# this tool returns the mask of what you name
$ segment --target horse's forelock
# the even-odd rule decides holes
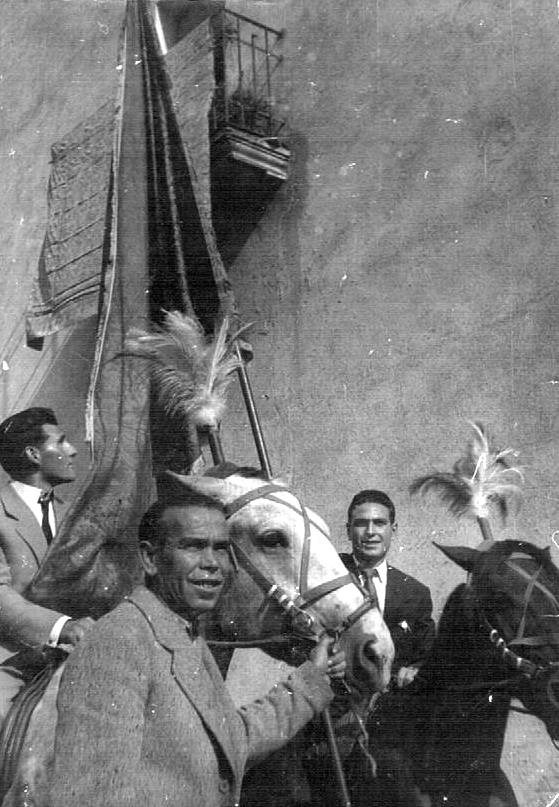
[[[527,560],[532,560],[539,565],[550,575],[555,578],[559,585],[559,571],[551,559],[550,552],[527,541],[513,540],[496,541],[488,551],[480,553],[472,571],[472,576],[474,587],[478,581],[483,580],[487,583],[489,579],[502,576],[507,567],[503,565],[512,555],[524,555]]]
[[[229,504],[237,497],[256,489],[261,486],[274,485],[278,487],[278,497],[281,498],[282,493],[287,493],[296,498],[302,508],[303,504],[297,495],[291,490],[289,485],[280,477],[276,477],[270,480],[266,480],[260,475],[244,474],[240,468],[240,473],[236,473],[227,477],[224,481],[228,485],[227,492],[228,500],[224,503]],[[326,537],[330,538],[330,530],[324,519],[311,508],[305,505],[305,508],[311,521],[311,526],[313,522]]]

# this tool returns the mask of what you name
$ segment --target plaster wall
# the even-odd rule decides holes
[[[2,308],[0,323],[0,418],[35,403],[54,407],[78,450],[79,476],[84,478],[89,459],[84,443],[84,422],[83,411],[94,344],[95,325],[90,321],[46,338],[41,352],[25,347],[24,313],[36,271],[46,224],[50,147],[115,93],[117,78],[116,64],[124,4],[121,0],[7,0],[2,5],[2,23],[0,29],[0,162],[2,173],[2,192],[0,196],[0,297]]]
[[[432,540],[478,544],[476,526],[456,523],[436,500],[410,500],[406,487],[416,475],[451,466],[469,436],[468,420],[484,421],[502,445],[516,448],[526,476],[524,507],[501,534],[528,538],[543,546],[559,526],[556,469],[559,371],[556,365],[557,278],[557,7],[549,0],[390,0],[334,2],[330,0],[229,0],[229,7],[284,30],[284,83],[280,100],[291,122],[294,159],[291,174],[230,271],[244,320],[254,321],[255,357],[250,371],[274,466],[331,525],[334,542],[342,549],[346,506],[355,490],[373,485],[387,490],[396,500],[402,541],[393,549],[393,561],[431,585],[437,612],[453,586],[464,577],[432,547]],[[91,324],[48,339],[41,355],[23,347],[23,315],[45,228],[49,145],[97,108],[114,90],[117,43],[124,3],[119,0],[3,0],[0,39],[0,157],[4,187],[0,198],[1,416],[36,401],[54,405],[80,443],[83,403],[93,342]],[[538,726],[523,715],[513,717],[504,759],[522,807],[551,806],[559,789],[559,769],[555,754]],[[223,435],[228,455],[245,463],[255,460],[249,430],[239,397],[233,394],[231,415]],[[247,679],[245,656],[235,659],[244,672],[230,681],[239,698],[239,678]],[[253,693],[266,678],[260,659],[251,683]]]
[[[557,369],[557,158],[558,23],[556,3],[527,0],[328,2],[257,2],[230,0],[229,6],[286,30],[284,98],[293,131],[294,162],[291,175],[230,272],[245,321],[254,321],[255,356],[251,372],[275,472],[284,474],[309,504],[324,516],[340,549],[345,545],[345,511],[354,491],[379,486],[395,497],[401,538],[392,550],[392,562],[430,584],[437,612],[463,574],[443,558],[431,542],[477,544],[481,538],[474,523],[457,523],[436,499],[411,500],[406,489],[413,478],[436,469],[450,470],[470,435],[468,421],[479,420],[488,427],[501,447],[514,447],[525,475],[523,508],[505,527],[494,518],[494,530],[503,537],[521,537],[545,546],[559,527],[557,449],[558,380]],[[559,790],[559,764],[547,737],[528,717],[513,715],[503,758],[523,806],[553,804]],[[232,454],[251,451],[249,431],[239,403],[234,430],[228,433]]]

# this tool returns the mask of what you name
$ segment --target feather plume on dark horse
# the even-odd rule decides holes
[[[469,583],[458,586],[450,596],[444,608],[432,657],[422,671],[422,679],[417,694],[417,729],[414,753],[418,780],[423,791],[429,794],[431,807],[517,807],[517,801],[500,764],[507,718],[513,697],[520,699],[525,709],[543,722],[553,742],[559,742],[559,571],[551,560],[549,551],[523,541],[497,541],[485,551],[464,547],[438,547],[451,559],[469,572]]]
[[[480,423],[471,423],[474,432],[464,454],[455,463],[451,472],[436,472],[414,479],[409,488],[411,494],[433,492],[437,493],[453,515],[460,517],[466,516],[476,519],[485,540],[493,541],[493,535],[489,520],[491,506],[495,506],[504,519],[509,511],[509,503],[518,506],[521,500],[521,490],[518,483],[523,481],[522,471],[511,462],[516,453],[510,448],[500,450],[493,446],[485,429]]]

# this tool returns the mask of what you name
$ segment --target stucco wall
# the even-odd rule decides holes
[[[480,538],[475,524],[457,524],[436,500],[411,500],[406,490],[413,477],[437,468],[449,471],[470,436],[469,420],[486,423],[501,446],[517,449],[525,475],[525,502],[505,531],[495,518],[495,531],[545,545],[559,525],[557,498],[557,252],[557,158],[558,23],[556,3],[517,0],[405,2],[232,2],[228,5],[286,29],[284,98],[293,131],[293,173],[231,271],[244,319],[256,322],[253,339],[256,350],[251,372],[275,470],[286,475],[309,503],[327,519],[339,548],[344,545],[345,510],[354,491],[378,486],[393,494],[399,512],[400,542],[392,551],[393,561],[431,585],[437,610],[463,575],[440,555],[430,542],[478,544]],[[526,716],[511,717],[504,760],[523,806],[548,805],[559,790],[559,763],[542,730]],[[247,424],[239,404],[236,425],[229,438],[232,452],[251,450]]]
[[[2,174],[2,193],[0,197],[0,296],[3,314],[0,323],[0,418],[35,402],[52,405],[64,419],[69,433],[81,450],[78,460],[82,477],[87,467],[88,455],[83,444],[83,410],[94,339],[94,323],[85,323],[74,331],[64,331],[46,339],[41,353],[25,347],[24,330],[24,312],[36,271],[46,224],[47,183],[49,174],[50,147],[115,93],[117,77],[116,64],[124,4],[121,0],[7,0],[2,5],[2,24],[0,28],[0,159]]]
[[[294,157],[291,174],[230,272],[244,319],[256,322],[252,336],[255,352],[251,375],[274,467],[328,520],[337,545],[342,548],[346,505],[356,489],[378,485],[396,498],[401,537],[392,558],[432,587],[437,610],[461,576],[432,546],[432,540],[478,543],[476,527],[457,524],[436,501],[410,501],[406,488],[415,475],[451,465],[469,435],[468,419],[484,421],[502,445],[516,448],[526,476],[524,507],[503,534],[527,537],[543,546],[559,526],[556,461],[559,372],[556,366],[557,142],[558,53],[557,6],[549,0],[345,0],[230,0],[229,7],[285,30],[283,106],[290,119]],[[40,355],[22,347],[23,312],[44,233],[49,146],[113,93],[118,35],[124,3],[118,0],[3,0],[0,34],[0,158],[4,183],[0,203],[0,289],[4,314],[0,327],[2,416],[37,399],[55,405],[78,440],[93,333],[87,324],[65,345],[67,333],[51,338]],[[551,805],[559,785],[559,764],[540,728],[524,716],[514,716],[504,759],[523,807]],[[240,400],[235,394],[223,438],[230,457],[252,462],[254,451]],[[260,667],[252,686],[260,686]]]

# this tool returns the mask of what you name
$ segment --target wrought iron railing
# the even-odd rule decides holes
[[[214,18],[215,49],[214,54],[216,92],[210,115],[210,125],[212,132],[218,132],[224,127],[233,127],[258,135],[272,138],[286,135],[286,122],[277,115],[276,106],[279,88],[280,72],[283,57],[278,51],[278,45],[284,33],[231,11],[225,10]]]

